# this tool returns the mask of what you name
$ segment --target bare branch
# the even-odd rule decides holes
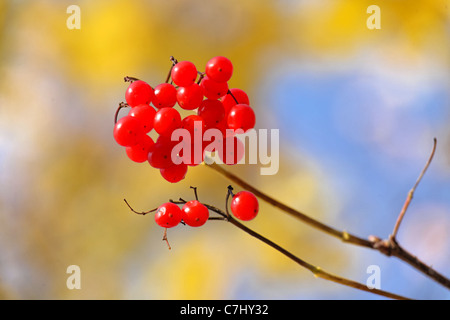
[[[433,158],[436,150],[437,140],[435,137],[433,146],[432,151],[427,162],[426,163],[415,184],[411,190],[409,192],[405,202],[399,215],[396,222],[392,233],[390,237],[393,239],[395,239],[397,235],[400,225],[409,206],[413,198],[414,193],[416,189],[430,165]]]
[[[392,236],[385,240],[379,238],[375,236],[369,236],[367,240],[344,231],[336,229],[310,217],[305,214],[282,203],[259,190],[234,174],[228,171],[218,164],[213,163],[208,166],[241,187],[253,193],[259,198],[284,212],[309,225],[319,230],[337,238],[344,242],[376,250],[385,255],[397,257],[411,266],[429,277],[433,280],[447,288],[450,289],[450,279],[445,276],[426,264],[418,258],[402,248]],[[399,216],[399,220],[394,229],[398,231],[398,227],[411,200],[414,192],[425,173],[431,162],[435,152],[437,142],[435,137],[432,152],[425,166],[416,182],[405,203],[404,208]]]

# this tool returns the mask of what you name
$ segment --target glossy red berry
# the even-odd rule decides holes
[[[251,220],[257,216],[259,209],[259,204],[257,199],[255,195],[248,191],[240,191],[233,196],[230,206],[231,211],[233,215],[237,218],[241,220],[247,221]]]
[[[227,123],[229,128],[234,130],[241,129],[245,132],[255,126],[255,114],[253,110],[249,105],[243,104],[237,104],[231,108],[227,118]]]
[[[233,66],[231,62],[228,58],[222,56],[218,56],[209,60],[206,65],[205,72],[208,77],[217,82],[227,82],[231,78],[233,71]]]
[[[231,88],[227,94],[221,98],[221,100],[225,110],[225,114],[228,115],[229,111],[234,105],[239,104],[245,104],[250,105],[249,99],[247,94],[242,90],[238,88]]]
[[[230,136],[225,138],[223,143],[222,150],[218,150],[218,155],[221,161],[225,164],[230,165],[234,165],[238,163],[238,162],[242,160],[245,154],[245,150],[243,142],[235,136]]]
[[[197,227],[201,226],[205,224],[209,217],[209,211],[205,205],[196,200],[192,200],[184,204],[182,208],[182,220],[188,225],[193,227]]]
[[[188,170],[188,166],[183,163],[179,163],[181,164],[174,164],[166,168],[160,169],[161,174],[164,179],[171,183],[176,183],[184,179],[186,175]]]
[[[148,161],[150,165],[154,168],[160,169],[167,168],[173,165],[175,160],[171,157],[177,157],[177,155],[172,155],[173,143],[161,143],[158,138],[156,143],[151,147],[148,153]]]
[[[157,108],[159,109],[167,107],[172,107],[176,104],[177,100],[177,91],[175,87],[171,84],[167,83],[163,83],[158,85],[157,85],[154,90],[154,94],[155,96],[153,100],[153,105]]]
[[[195,66],[192,62],[188,61],[180,61],[172,68],[171,75],[173,82],[177,85],[181,87],[189,86],[193,84],[195,81],[197,77],[197,70]]]
[[[125,96],[126,101],[129,106],[134,107],[141,104],[150,104],[154,97],[154,92],[152,87],[147,83],[141,80],[131,82],[126,91]]]
[[[128,114],[130,116],[134,117],[139,120],[142,124],[143,131],[146,133],[150,132],[153,128],[154,120],[156,112],[154,108],[147,104],[142,104],[132,108]]]
[[[176,129],[181,127],[181,115],[176,109],[172,108],[162,108],[156,112],[154,120],[154,127],[155,131],[161,135],[169,135]]]
[[[207,76],[206,76],[202,79],[201,84],[202,89],[203,87],[203,93],[206,98],[211,99],[218,99],[225,95],[228,91],[228,86],[227,82],[217,82],[213,80]]]
[[[202,102],[197,111],[199,116],[204,120],[206,128],[216,128],[223,119],[225,115],[225,111],[222,102],[218,100],[212,99],[207,99]]]
[[[167,228],[170,228],[174,227],[179,224],[182,218],[182,214],[181,209],[175,204],[170,202],[162,204],[160,207],[159,206],[155,214],[155,221],[159,226]]]
[[[118,120],[114,127],[113,135],[117,143],[122,146],[131,146],[136,144],[140,142],[144,138],[145,134],[142,123],[134,117],[128,115]]]
[[[200,164],[204,161],[204,156],[205,148],[206,144],[202,141],[198,142],[199,141],[193,141],[192,143],[188,144],[184,144],[182,149],[181,149],[179,153],[179,157],[181,158],[181,161],[189,166],[196,166]]]
[[[181,124],[181,128],[185,129],[189,132],[191,141],[193,141],[196,135],[200,135],[201,138],[205,130],[206,126],[204,121],[203,118],[198,115],[188,115],[183,119]]]
[[[126,147],[126,153],[127,155],[132,161],[140,163],[144,162],[148,160],[148,155],[151,149],[154,144],[154,141],[147,135],[145,135],[145,136],[141,142],[133,146]]]
[[[179,105],[182,109],[189,110],[193,110],[199,107],[203,99],[203,91],[202,87],[195,83],[193,85],[178,88],[177,93],[177,101]]]

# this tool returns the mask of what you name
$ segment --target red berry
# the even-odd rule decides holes
[[[129,158],[133,161],[140,163],[147,161],[150,150],[154,144],[154,141],[147,135],[145,135],[144,139],[139,143],[133,146],[126,147],[126,153]]]
[[[176,109],[172,108],[162,108],[156,112],[154,120],[154,130],[161,135],[169,135],[176,129],[181,127],[181,115]]]
[[[205,205],[196,200],[192,200],[184,204],[182,208],[182,220],[188,225],[193,227],[197,227],[201,226],[205,224],[209,217],[209,211]]]
[[[231,78],[233,71],[233,66],[231,62],[227,57],[218,56],[209,60],[206,66],[205,73],[213,80],[217,82],[227,82]]]
[[[129,106],[134,107],[141,104],[150,104],[154,97],[154,92],[151,86],[147,83],[141,80],[137,80],[132,82],[128,87],[125,94],[125,98]]]
[[[179,163],[181,164],[174,164],[166,168],[160,169],[161,174],[164,179],[171,183],[176,183],[184,179],[187,173],[188,169],[187,165],[183,163]]]
[[[255,126],[255,114],[253,110],[249,105],[243,104],[237,104],[231,108],[227,119],[227,123],[229,128],[234,130],[241,129],[245,132]]]
[[[204,161],[204,154],[206,143],[205,145],[202,140],[201,145],[197,145],[195,142],[188,145],[182,146],[184,147],[180,150],[179,157],[183,160],[181,161],[189,166],[196,166],[200,164]]]
[[[198,134],[202,137],[204,131],[206,127],[203,118],[198,115],[188,115],[183,119],[181,124],[181,128],[186,129],[190,134],[191,141],[193,141],[196,134]]]
[[[174,163],[174,159],[172,159],[172,155],[173,143],[164,143],[158,140],[150,149],[148,155],[148,161],[150,165],[154,168],[161,169],[171,167]],[[177,158],[177,155],[173,156]]]
[[[206,128],[217,128],[218,124],[224,119],[225,114],[225,110],[221,101],[218,100],[206,99],[201,104],[198,110],[198,115],[203,118]]]
[[[128,116],[128,115],[118,120],[114,127],[113,134],[116,141],[119,145],[124,146],[132,146],[138,143],[143,139],[145,135],[141,121],[140,121],[134,117]]]
[[[247,94],[242,90],[238,88],[232,88],[229,90],[232,94],[228,93],[224,96],[223,96],[221,100],[225,110],[225,114],[228,115],[229,111],[234,105],[239,104],[245,104],[250,105],[249,99]]]
[[[180,223],[182,217],[182,213],[180,208],[175,204],[170,202],[166,203],[165,203],[160,206],[155,214],[155,221],[158,225],[162,227],[169,228],[174,227]]]
[[[157,85],[154,90],[154,92],[155,96],[153,100],[153,104],[156,108],[160,109],[166,107],[173,107],[177,101],[177,91],[175,87],[171,84],[167,83],[164,83]]]
[[[227,122],[227,118],[225,118],[217,124],[216,128],[219,129],[224,137],[231,137],[235,135],[235,134],[234,130],[229,128]]]
[[[131,109],[128,115],[134,117],[139,120],[142,124],[143,131],[146,133],[150,132],[153,128],[154,120],[156,112],[154,108],[147,104],[141,104]]]
[[[191,84],[193,85],[178,88],[177,93],[177,101],[179,105],[182,109],[188,110],[192,110],[198,108],[203,100],[203,89],[197,83]]]
[[[254,194],[248,191],[240,191],[233,196],[230,206],[231,211],[235,217],[241,220],[248,221],[254,219],[258,213],[259,207],[258,200]]]
[[[183,87],[191,85],[194,83],[197,77],[197,70],[195,66],[192,62],[188,61],[183,61],[179,62],[172,68],[171,75],[173,82],[177,85]]]
[[[224,139],[222,150],[218,150],[218,154],[221,161],[225,164],[230,165],[234,165],[243,159],[245,153],[245,149],[243,144],[241,140],[234,136],[229,136]]]
[[[228,86],[227,82],[217,82],[213,80],[207,76],[206,76],[202,79],[201,84],[202,89],[203,88],[203,95],[209,99],[218,99],[223,96],[228,92]]]

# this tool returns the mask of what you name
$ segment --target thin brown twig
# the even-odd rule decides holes
[[[330,273],[299,258],[287,250],[278,245],[270,240],[249,228],[244,225],[238,221],[231,217],[228,220],[230,223],[268,245],[280,252],[301,266],[307,269],[313,273],[317,277],[350,287],[375,294],[389,298],[400,300],[412,300],[406,297],[375,288],[371,289],[367,286],[358,282],[341,277]]]
[[[372,242],[353,235],[345,231],[341,231],[316,220],[303,213],[284,204],[256,188],[234,174],[215,163],[210,163],[213,161],[208,161],[208,166],[232,181],[244,189],[253,193],[259,198],[300,220],[310,225],[315,228],[340,239],[345,242],[348,242],[357,245],[372,248]]]
[[[231,96],[234,100],[236,103],[237,104],[239,104],[238,100],[236,98],[233,94],[231,90],[229,89],[227,93],[227,94],[231,95]]]
[[[273,248],[298,264],[302,267],[312,272],[314,276],[346,286],[392,299],[403,300],[410,300],[412,299],[376,288],[371,289],[367,286],[358,282],[341,277],[330,273],[317,266],[313,265],[298,257],[289,251],[269,239],[265,237],[241,223],[232,217],[228,211],[228,202],[229,198],[232,194],[232,189],[229,185],[226,200],[226,211],[221,210],[213,206],[206,204],[204,204],[208,209],[219,214],[222,217],[215,217],[209,220],[220,220],[229,222],[236,227]],[[181,204],[187,203],[182,198],[178,201],[173,201],[174,203]]]
[[[166,242],[169,250],[171,250],[171,248],[170,244],[168,240],[167,233],[167,228],[164,228],[164,232],[162,240]]]
[[[125,76],[124,79],[125,82],[131,82],[131,83],[135,81],[139,81],[140,79],[133,77],[129,76]]]
[[[408,208],[413,198],[414,194],[415,191],[427,170],[431,163],[434,156],[436,150],[437,140],[438,139],[434,138],[434,142],[431,154],[430,154],[429,158],[415,183],[413,187],[408,193],[406,200],[398,217],[391,235],[391,239],[396,239],[397,234],[401,223]]]
[[[118,107],[115,113],[114,117],[114,121],[115,125],[117,123],[119,111],[123,108],[126,108],[130,106],[128,104],[124,102],[120,102]]]
[[[386,240],[383,240],[375,236],[369,236],[369,240],[353,235],[346,231],[341,231],[312,218],[301,212],[280,202],[256,188],[234,174],[228,171],[218,164],[213,163],[208,166],[244,189],[253,192],[259,198],[288,214],[319,230],[337,238],[344,242],[376,250],[385,255],[397,257],[411,266],[450,290],[450,279],[437,271],[406,250],[392,237]],[[436,145],[436,139],[434,139],[434,145],[432,153],[425,168],[428,168],[435,151]],[[426,171],[424,169],[414,187],[415,189]],[[205,161],[205,163],[210,163],[213,161]]]
[[[172,56],[170,56],[170,60],[172,63],[172,64],[169,70],[168,74],[166,78],[165,83],[169,83],[169,82],[171,75],[173,67],[179,62]]]
[[[196,83],[199,85],[200,85],[200,84],[203,79],[205,75],[205,73],[203,72],[198,71],[197,74],[198,72],[199,77]]]
[[[190,188],[194,190],[194,195],[196,200],[198,201],[197,187],[190,186]]]
[[[148,211],[141,212],[134,210],[131,206],[127,201],[125,198],[124,201],[131,211],[137,214],[141,215],[145,215],[149,213],[157,211],[158,208],[153,209]]]

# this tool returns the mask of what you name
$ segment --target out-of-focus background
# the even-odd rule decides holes
[[[206,166],[191,167],[184,182],[169,184],[148,163],[134,164],[112,137],[113,115],[127,88],[123,76],[135,76],[155,86],[164,81],[170,66],[169,56],[194,62],[201,70],[213,55],[228,56],[235,66],[230,86],[245,90],[257,115],[257,128],[280,129],[280,169],[275,176],[260,176],[258,165],[239,165],[227,168],[272,196],[326,223],[363,237],[373,234],[383,238],[390,234],[400,209],[430,153],[434,136],[438,141],[435,159],[420,185],[397,236],[402,246],[450,277],[450,8],[447,0],[390,1],[336,0],[211,1],[189,0],[163,1],[1,1],[0,11],[0,299],[380,299],[374,295],[321,280],[272,249],[222,221],[211,221],[199,229],[180,226],[168,231],[172,251],[161,240],[164,231],[155,224],[152,216],[133,215],[123,202],[124,197],[138,210],[149,210],[172,198],[194,198],[189,186],[197,186],[201,201],[223,207],[228,181]],[[380,266],[382,289],[418,299],[450,299],[450,292],[400,261],[371,250],[348,245],[315,230],[262,202],[259,217],[246,224],[302,258],[329,271],[366,284],[368,266]],[[69,290],[66,285],[68,265],[78,265],[81,270],[81,289]],[[367,29],[368,7],[374,4],[380,7],[381,29]],[[68,29],[69,5],[80,6],[80,29]]]

